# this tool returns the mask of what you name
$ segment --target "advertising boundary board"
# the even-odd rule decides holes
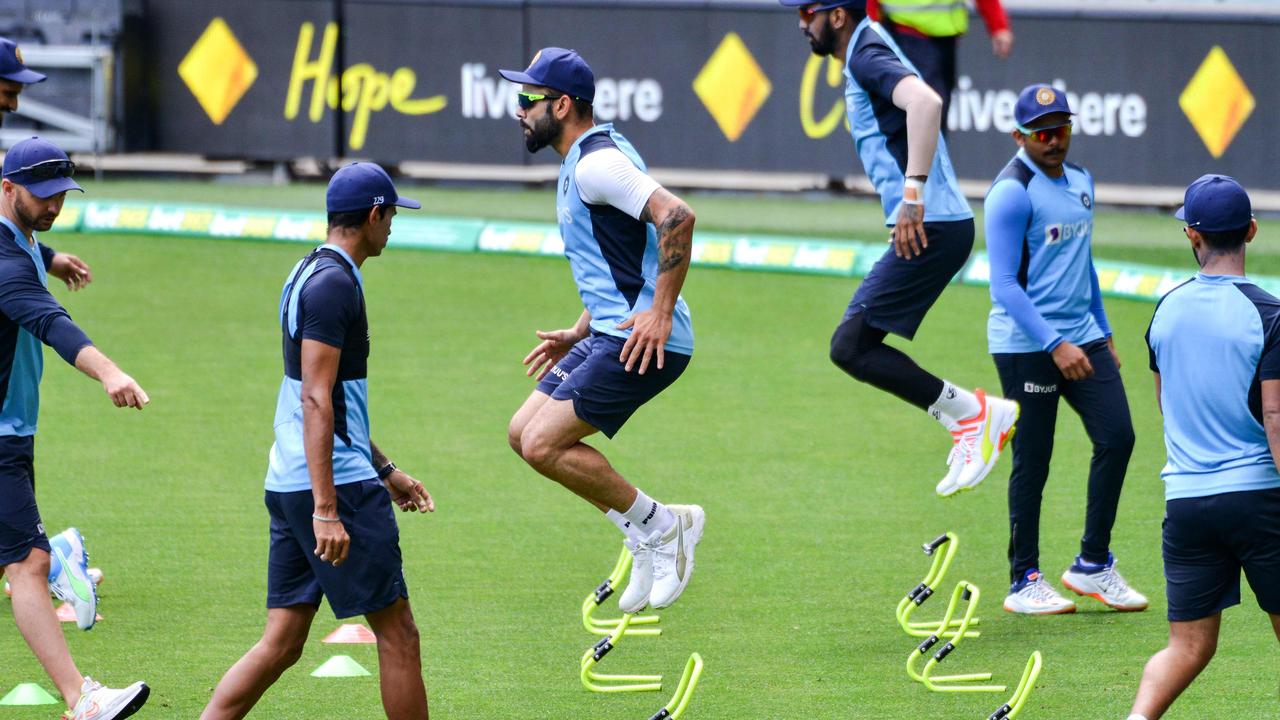
[[[203,205],[160,204],[129,201],[68,202],[52,231],[59,233],[131,233],[163,236],[317,244],[325,240],[326,214]],[[884,243],[699,231],[693,242],[692,265],[702,267],[862,278],[886,251]],[[474,218],[402,218],[398,218],[389,246],[395,248],[562,257],[563,243],[556,225],[545,223],[490,221]],[[1097,260],[1095,264],[1103,296],[1153,302],[1192,275],[1190,270]],[[974,252],[954,282],[983,287],[988,286],[989,266],[985,251]],[[1251,281],[1270,293],[1280,295],[1280,277],[1250,276]]]

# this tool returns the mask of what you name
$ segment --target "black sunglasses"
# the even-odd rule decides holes
[[[56,159],[41,162],[4,173],[4,177],[22,176],[28,182],[41,182],[57,178],[70,178],[74,176],[76,168],[75,163],[69,160]]]

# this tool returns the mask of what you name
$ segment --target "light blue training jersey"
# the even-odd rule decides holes
[[[1168,500],[1280,487],[1280,478],[1268,446],[1261,413],[1261,380],[1280,380],[1280,301],[1240,276],[1198,275],[1166,294],[1157,307],[1147,333],[1151,370],[1160,374],[1167,462],[1162,472]]]
[[[292,492],[312,489],[305,450],[302,399],[301,344],[304,339],[321,342],[341,350],[337,375],[331,394],[334,421],[332,463],[334,486],[373,479],[378,475],[373,466],[368,405],[367,366],[370,342],[360,269],[341,247],[325,243],[295,265],[283,287],[279,311],[282,334],[284,375],[279,389],[274,424],[275,441],[271,449],[265,483],[266,491]]]
[[[888,227],[895,225],[903,194],[908,150],[907,143],[906,112],[893,104],[892,93],[898,82],[907,76],[920,74],[881,25],[866,18],[856,28],[848,47],[844,68],[846,108],[852,136],[866,174],[880,196]],[[937,147],[924,190],[925,222],[944,222],[971,219],[973,214],[958,184],[948,153],[945,139],[940,130]]]
[[[616,147],[644,173],[646,166],[633,146],[608,123],[595,127],[583,134],[568,151],[560,168],[557,198],[559,227],[568,260],[584,306],[591,316],[590,326],[593,332],[624,338],[631,334],[631,329],[619,330],[616,326],[636,313],[652,307],[658,274],[658,247],[656,230],[652,224],[641,221],[610,205],[588,204],[581,199],[576,182],[576,166],[583,156],[597,150]],[[675,304],[671,334],[665,346],[665,350],[692,355],[694,342],[690,312],[681,296]]]
[[[993,182],[985,201],[985,227],[990,268],[990,292],[993,304],[988,321],[988,340],[990,353],[1025,353],[1051,350],[1064,340],[1080,345],[1111,335],[1091,254],[1094,194],[1093,178],[1084,168],[1065,162],[1061,178],[1048,177],[1021,149]]]

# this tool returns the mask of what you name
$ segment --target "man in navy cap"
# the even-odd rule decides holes
[[[931,307],[968,259],[974,239],[973,215],[957,181],[941,134],[942,102],[883,27],[867,18],[863,0],[780,0],[782,5],[798,9],[800,29],[816,55],[843,59],[848,121],[863,168],[881,198],[892,245],[859,285],[830,341],[830,360],[856,379],[890,393],[926,412],[952,434],[947,475],[936,485],[936,493],[944,498],[976,487],[992,470],[1018,418],[1017,403],[988,395],[980,389],[968,391],[921,368],[909,356],[884,342],[889,332],[911,340]]]
[[[21,52],[16,43],[6,38],[0,37],[0,123],[2,123],[4,113],[16,111],[18,107],[18,97],[26,85],[42,82],[48,78],[44,75],[29,69],[24,63]]]
[[[634,557],[631,580],[618,601],[624,613],[670,606],[683,593],[694,569],[695,549],[702,535],[706,515],[699,505],[663,505],[622,477],[599,451],[582,441],[599,431],[612,438],[635,411],[677,380],[691,360],[694,341],[689,310],[680,293],[689,265],[694,216],[688,205],[653,181],[636,149],[610,124],[596,125],[593,118],[594,75],[586,63],[575,51],[551,47],[539,51],[525,71],[499,70],[503,78],[522,85],[517,114],[530,153],[549,145],[563,158],[556,189],[560,234],[585,309],[571,329],[536,332],[540,341],[523,360],[540,382],[509,422],[509,444],[531,467],[590,502],[620,528]]]
[[[43,369],[42,343],[54,349],[61,358],[100,383],[115,405],[140,409],[150,401],[145,391],[95,346],[45,287],[49,251],[38,243],[37,233],[49,230],[59,214],[68,190],[82,190],[73,178],[75,167],[64,152],[42,139],[32,138],[16,144],[4,158],[0,194],[0,376],[7,378],[0,386],[0,566],[0,573],[8,576],[12,588],[14,618],[22,634],[71,709],[71,718],[127,718],[145,703],[149,690],[141,681],[119,690],[107,688],[80,674],[70,654],[48,594],[50,589],[74,608],[78,627],[88,630],[96,620],[97,598],[80,534],[73,528],[50,539],[46,536],[34,493],[34,443],[39,405],[39,384]]]
[[[1065,161],[1071,143],[1072,113],[1065,94],[1044,83],[1024,87],[1015,106],[1016,129],[1011,133],[1019,150],[992,185],[984,205],[993,307],[988,322],[988,341],[1006,397],[1019,403],[1021,410],[1018,435],[1013,439],[1013,466],[1008,489],[1010,528],[1009,555],[1012,586],[1003,606],[1010,612],[1041,615],[1075,612],[1075,603],[1060,594],[1041,576],[1038,541],[1042,495],[1048,477],[1060,397],[1080,416],[1094,448],[1088,479],[1088,501],[1080,553],[1061,579],[1076,594],[1093,597],[1117,610],[1142,611],[1149,603],[1117,573],[1109,545],[1127,465],[1134,446],[1134,434],[1116,352],[1091,255],[1095,183],[1087,170]]]
[[[268,616],[262,639],[225,673],[201,717],[207,720],[245,717],[262,695],[300,656],[322,596],[339,619],[364,614],[377,639],[383,705],[387,718],[427,720],[428,704],[422,675],[419,636],[408,599],[393,503],[403,511],[434,511],[434,503],[422,484],[392,463],[370,438],[366,372],[370,345],[361,267],[368,258],[379,256],[387,244],[397,207],[420,209],[420,203],[399,195],[389,175],[375,163],[354,163],[337,171],[327,189],[328,240],[295,265],[284,285],[280,305],[285,374],[279,390],[266,483],[266,504],[271,518],[267,598]]]
[[[1158,400],[1163,413],[1167,462],[1161,473],[1165,483],[1166,509],[1162,540],[1168,604],[1169,644],[1147,662],[1129,720],[1158,720],[1208,663],[1216,651],[1222,610],[1240,603],[1240,573],[1244,572],[1261,608],[1269,614],[1273,629],[1280,640],[1280,418],[1280,301],[1245,278],[1246,246],[1258,232],[1247,193],[1232,177],[1206,174],[1188,186],[1183,207],[1177,212],[1200,270],[1194,277],[1166,294],[1156,308],[1147,335]]]

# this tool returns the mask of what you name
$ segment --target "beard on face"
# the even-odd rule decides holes
[[[529,153],[535,153],[555,141],[560,134],[562,126],[548,108],[548,112],[535,121],[532,127],[526,126],[530,131],[525,140],[526,147]]]
[[[19,195],[15,200],[14,209],[20,223],[25,227],[34,231],[43,232],[48,231],[56,219],[57,214],[41,214],[29,207],[23,197]]]
[[[817,35],[807,32],[813,54],[822,57],[830,56],[835,53],[836,45],[836,35],[828,23],[822,26]]]

